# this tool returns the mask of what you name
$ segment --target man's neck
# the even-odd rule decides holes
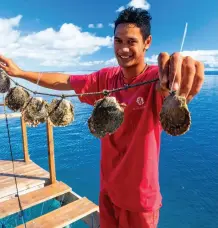
[[[122,68],[123,77],[125,82],[127,82],[127,83],[132,81],[133,80],[139,75],[144,72],[147,68],[147,64],[145,62],[143,65],[135,66],[131,68],[132,67],[126,68]]]

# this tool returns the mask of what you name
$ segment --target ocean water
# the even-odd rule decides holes
[[[160,217],[159,228],[218,228],[218,120],[218,75],[211,75],[206,75],[204,84],[200,94],[190,103],[189,107],[192,117],[192,125],[190,131],[183,136],[177,137],[172,137],[162,133],[160,164],[160,184],[163,197],[163,206],[160,212]],[[100,151],[100,145],[99,140],[93,137],[89,132],[87,125],[87,121],[93,108],[85,104],[81,104],[75,97],[72,101],[75,107],[75,120],[72,125],[64,128],[54,128],[56,170],[57,174],[57,179],[61,180],[71,186],[73,190],[80,195],[87,197],[98,204],[99,183]],[[28,136],[29,152],[32,160],[44,168],[48,169],[46,131],[45,125],[41,125],[36,128],[28,128]],[[19,119],[10,119],[9,122],[12,144],[13,153],[16,158],[22,158],[22,144],[20,124]],[[1,119],[0,124],[0,136],[1,140],[0,155],[0,159],[10,159],[10,155],[7,135],[5,121]],[[2,222],[8,227],[13,227],[11,218]],[[71,227],[79,228],[86,227],[80,221]],[[57,206],[53,205],[51,207],[55,208]],[[34,214],[28,215],[34,217]]]

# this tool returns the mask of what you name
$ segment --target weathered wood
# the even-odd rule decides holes
[[[62,182],[57,182],[54,184],[48,185],[48,186],[38,190],[25,194],[20,196],[20,200],[22,207],[23,211],[24,210],[31,207],[59,196],[64,194],[70,191],[72,189],[71,188]],[[11,215],[20,211],[19,202],[17,197],[10,200],[5,201],[1,203],[0,204],[0,219],[8,216]]]
[[[89,227],[94,228],[99,228],[100,226],[99,212],[99,208],[97,208],[96,212],[94,212],[91,214],[82,218],[82,221],[88,225]],[[57,200],[61,202],[63,206],[73,202],[79,199],[82,199],[82,197],[76,193],[72,191],[69,192],[64,195],[64,199],[61,197],[56,197]]]
[[[24,158],[25,162],[30,162],[30,160],[28,150],[28,146],[27,133],[27,129],[26,124],[24,120],[23,116],[21,116],[21,126],[22,132],[23,148]]]
[[[53,131],[53,127],[52,127],[50,122],[48,119],[47,124],[47,134],[48,150],[49,167],[50,173],[50,179],[51,183],[55,183],[56,181],[56,176],[55,165],[54,148]]]
[[[90,201],[85,197],[66,205],[60,208],[42,216],[26,223],[27,227],[30,228],[61,228],[68,225],[73,223],[90,214],[94,212],[98,209],[97,205],[96,205]],[[21,225],[17,227],[19,228],[23,228],[24,226],[25,225]]]
[[[21,113],[7,113],[7,118],[16,118],[21,117]],[[0,120],[3,119],[5,119],[5,114],[0,114]]]
[[[15,176],[16,178],[20,195],[27,192],[27,191],[31,191],[32,188],[37,188],[37,186],[43,186],[48,184],[49,182],[49,173],[45,170],[38,166],[38,165],[31,161],[29,163],[25,163],[25,161],[14,161],[15,173],[13,171],[13,163],[9,160],[0,160],[0,202],[1,202],[7,199],[15,197],[17,193],[15,183]]]

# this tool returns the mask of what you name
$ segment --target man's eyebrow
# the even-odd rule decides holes
[[[138,39],[135,37],[127,37],[127,39],[133,40],[137,41]],[[122,39],[120,37],[116,36],[115,35],[114,39]]]
[[[122,39],[120,38],[116,36],[115,35],[114,39]]]

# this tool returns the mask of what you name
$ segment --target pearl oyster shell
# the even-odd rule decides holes
[[[28,92],[22,88],[18,86],[19,87],[14,87],[9,90],[5,98],[5,103],[8,108],[15,112],[17,111],[21,111],[22,108],[29,97],[30,96]]]
[[[174,136],[178,136],[184,134],[189,130],[191,123],[191,118],[185,98],[177,95],[175,93],[171,93],[168,97],[165,98],[160,115],[160,120],[163,130],[168,134]]]
[[[124,120],[124,109],[117,101],[115,97],[106,97],[102,99],[101,99],[96,102],[95,101],[94,108],[92,114],[88,120],[88,126],[90,131],[95,137],[100,138],[104,137],[107,134],[112,134],[120,127]]]
[[[48,116],[48,103],[41,98],[39,97],[34,98],[32,97],[28,99],[24,105],[23,109],[22,110],[22,114],[24,118],[25,123],[29,126],[34,127],[38,126],[40,123],[44,123],[47,120]]]
[[[10,81],[9,77],[6,72],[1,69],[0,70],[0,93],[4,93],[8,92],[8,91],[10,88]]]
[[[74,121],[74,108],[70,101],[69,101],[65,99],[53,99],[48,109],[49,114],[49,118],[53,126],[66,126],[70,124],[70,123]]]

